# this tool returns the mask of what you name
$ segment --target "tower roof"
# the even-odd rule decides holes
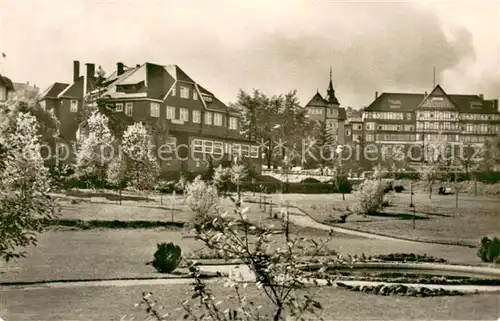
[[[329,84],[326,95],[326,101],[330,104],[334,104],[339,105],[338,99],[337,99],[335,95],[335,91],[333,87],[332,76],[332,69],[330,66],[330,77]]]

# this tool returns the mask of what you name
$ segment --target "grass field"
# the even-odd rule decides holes
[[[27,258],[7,263],[0,262],[0,282],[29,282],[49,280],[97,279],[108,278],[153,277],[158,275],[152,266],[144,264],[153,259],[153,254],[156,249],[156,244],[162,242],[173,242],[181,246],[183,253],[186,254],[204,248],[200,242],[192,238],[185,238],[188,234],[183,230],[149,229],[130,229],[125,230],[107,229],[94,229],[96,230],[66,231],[47,231],[39,237],[39,245],[35,247],[29,247]],[[365,255],[386,254],[400,252],[426,254],[437,257],[441,257],[455,263],[475,264],[480,262],[473,249],[462,247],[420,243],[412,243],[337,236],[327,246],[343,255],[352,254]],[[305,237],[314,237],[318,240],[318,231],[306,229],[295,233]],[[277,247],[283,244],[283,235],[273,237],[276,242],[272,245]]]
[[[93,229],[85,230],[53,227],[39,237],[39,246],[27,248],[27,257],[7,264],[0,261],[0,282],[31,282],[53,280],[69,280],[147,277],[159,277],[154,268],[146,263],[152,260],[158,242],[173,242],[181,246],[184,254],[193,253],[203,248],[202,244],[194,239],[187,229]],[[161,301],[171,313],[190,288],[186,285],[166,286],[95,287],[0,291],[0,317],[7,320],[118,320],[124,313],[139,320],[144,316],[132,305],[138,302],[143,291],[157,292]],[[500,201],[490,198],[463,197],[460,202],[460,214],[454,217],[454,196],[435,196],[430,202],[424,193],[415,196],[419,216],[429,217],[417,221],[417,230],[411,230],[411,221],[397,214],[407,213],[408,194],[396,194],[388,211],[392,215],[375,217],[350,217],[343,226],[407,237],[471,241],[483,235],[500,231],[499,221]],[[415,298],[377,296],[331,288],[322,288],[319,295],[328,320],[365,320],[466,319],[473,320],[498,318],[500,295],[477,295],[461,297]],[[175,222],[189,222],[194,214],[183,204],[181,196],[175,198],[175,212],[171,208],[173,196],[165,196],[162,203],[158,195],[148,195],[148,202],[130,193],[120,205],[111,197],[77,195],[71,197],[60,195],[61,218],[78,220],[169,221],[173,212]],[[359,238],[343,234],[335,234],[328,247],[342,254],[362,254],[371,255],[404,252],[441,257],[453,263],[479,264],[475,249],[457,246]],[[332,218],[327,209],[335,207],[334,216],[345,210],[345,204],[353,201],[353,195],[346,195],[346,202],[342,201],[341,195],[273,195],[275,204],[298,205],[321,222]],[[264,213],[256,203],[244,203],[251,208],[248,213],[250,219],[263,225],[280,224],[279,220],[270,218],[268,205]],[[292,234],[317,239],[325,236],[326,232],[308,228],[293,227]],[[231,303],[229,290],[215,285],[216,292],[227,304]],[[222,209],[233,210],[230,199],[221,199],[220,205]],[[283,245],[283,235],[275,235],[273,246]],[[259,293],[250,285],[247,294],[255,298]],[[246,193],[245,198],[258,198]],[[274,212],[279,211],[279,206],[274,205]]]
[[[409,206],[411,197],[408,193],[390,194],[391,206],[386,208],[382,214],[377,216],[363,216],[355,215],[348,217],[347,222],[339,226],[370,232],[419,240],[478,245],[482,236],[492,236],[500,234],[500,199],[496,197],[489,197],[459,196],[458,211],[455,207],[455,195],[433,195],[430,201],[427,194],[415,194],[413,198],[416,213],[415,230],[413,226],[413,211]],[[337,218],[343,213],[347,213],[346,208],[355,202],[355,195],[347,194],[344,202],[340,194],[315,194],[309,195],[291,194],[273,195],[273,201],[278,203],[283,201],[288,202],[299,207],[318,221],[328,223]]]
[[[183,315],[182,311],[174,311],[180,306],[179,301],[188,298],[189,285],[154,286],[103,287],[44,289],[27,291],[19,290],[0,292],[0,315],[5,321],[16,320],[63,321],[73,320],[118,321],[123,315],[127,315],[126,320],[143,320],[145,314],[133,304],[140,302],[142,291],[151,291],[171,316],[170,320],[177,320]],[[472,295],[460,297],[442,297],[424,298],[379,296],[333,288],[321,288],[319,289],[309,289],[324,306],[323,316],[328,320],[497,320],[500,310],[500,296],[492,294]],[[234,304],[234,291],[215,284],[210,286],[218,298],[224,301],[223,307]],[[262,313],[271,311],[265,297],[256,290],[254,286],[250,285],[243,293],[257,304],[263,304]]]

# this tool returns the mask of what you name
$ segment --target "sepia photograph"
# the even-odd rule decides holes
[[[233,321],[500,320],[500,0],[211,0],[0,0],[0,321]]]

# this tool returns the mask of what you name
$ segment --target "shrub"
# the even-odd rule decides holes
[[[480,257],[483,262],[497,262],[500,258],[500,241],[498,238],[494,237],[493,239],[489,239],[488,237],[483,237],[481,241],[481,246],[478,251],[477,255]]]
[[[386,190],[386,184],[380,180],[365,180],[359,187],[355,194],[357,201],[355,205],[354,209],[358,214],[369,215],[377,213],[381,209],[383,205],[385,200]]]
[[[181,248],[173,243],[161,243],[157,245],[157,249],[154,255],[153,266],[158,272],[163,273],[171,273],[177,268],[180,263],[182,258],[181,255]]]
[[[395,185],[393,188],[393,189],[396,193],[400,193],[405,190],[403,186],[401,185]]]
[[[228,168],[223,168],[221,164],[215,169],[214,174],[212,180],[214,185],[217,189],[218,194],[221,195],[226,195],[230,189],[231,185],[231,176],[230,169]]]
[[[187,184],[185,188],[186,200],[185,198],[186,203],[191,210],[195,212],[196,216],[195,219],[195,223],[198,221],[206,221],[207,218],[212,208],[217,204],[218,198],[218,194],[216,188],[213,186],[208,184],[201,179],[201,176],[197,176],[193,182]]]

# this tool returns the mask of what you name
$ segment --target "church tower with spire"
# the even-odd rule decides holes
[[[336,96],[333,81],[332,69],[330,66],[329,83],[326,92],[326,96],[323,98],[319,92],[316,93],[305,107],[306,107],[310,120],[325,122],[327,127],[335,141],[340,144],[344,144],[345,140],[345,125],[346,113],[344,108],[341,108],[337,97]]]

